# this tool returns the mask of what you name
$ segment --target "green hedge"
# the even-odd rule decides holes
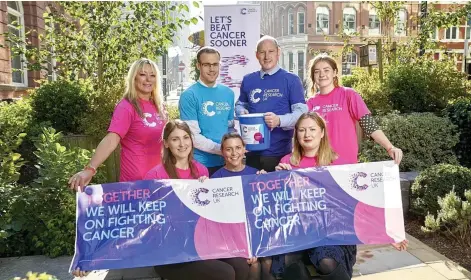
[[[90,113],[89,96],[92,91],[91,87],[88,83],[81,81],[75,81],[60,80],[43,84],[30,95],[33,112],[33,118],[36,123],[48,122],[57,130],[67,134],[79,134],[83,132],[81,125],[82,120]]]
[[[455,152],[459,161],[461,165],[471,168],[471,98],[461,98],[448,105],[445,111],[445,115],[449,117],[452,123],[456,125],[460,131],[460,135],[459,142],[455,148]]]
[[[443,197],[453,190],[464,200],[464,191],[471,188],[471,169],[457,165],[443,164],[440,164],[431,166],[420,173],[411,188],[411,194],[412,210],[418,214],[425,216],[429,213],[435,216],[440,208],[438,202],[438,197]]]
[[[447,163],[454,164],[458,163],[455,155],[453,149],[459,140],[457,129],[448,118],[439,117],[431,113],[416,113],[405,115],[401,115],[392,113],[381,117],[377,117],[376,120],[393,145],[397,146],[403,150],[404,156],[400,166],[401,171],[420,171],[432,165],[440,163]],[[370,139],[361,143],[360,156],[361,161],[378,161],[391,159],[382,147]]]
[[[388,69],[384,85],[388,95],[393,109],[402,113],[423,112],[431,112],[440,113],[447,105],[451,101],[464,96],[469,96],[470,85],[465,74],[457,70],[453,60],[434,60],[424,57],[423,58],[405,63],[398,63]]]

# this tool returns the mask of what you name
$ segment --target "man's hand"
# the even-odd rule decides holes
[[[280,124],[280,117],[275,114],[271,112],[268,112],[264,114],[264,119],[267,125],[270,129],[272,129],[279,126]]]

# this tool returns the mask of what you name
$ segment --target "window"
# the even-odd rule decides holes
[[[346,33],[350,33],[355,32],[356,28],[356,11],[354,8],[348,7],[343,10],[343,26],[344,30]]]
[[[294,34],[294,18],[293,9],[289,9],[288,14],[288,33],[289,35]]]
[[[285,22],[285,16],[283,13],[281,20],[281,35],[284,36],[285,34],[284,30]]]
[[[300,34],[305,33],[305,12],[304,8],[300,8],[298,11],[297,15],[298,33]]]
[[[369,27],[368,34],[371,35],[379,35],[380,33],[380,21],[375,9],[373,8],[372,7],[369,11]]]
[[[395,24],[395,35],[398,36],[406,36],[406,30],[407,14],[406,10],[402,9],[403,10],[398,11]]]
[[[459,36],[458,27],[454,26],[446,29],[445,35],[445,39],[449,40],[458,39],[459,39]]]
[[[290,52],[288,54],[288,71],[290,72],[294,72],[294,67],[293,54],[294,53]]]
[[[352,51],[352,52],[343,57],[342,66],[342,75],[351,75],[352,73],[352,68],[356,66],[357,66],[357,55],[356,53]]]
[[[13,1],[7,1],[8,23],[8,32],[14,34],[18,37],[21,37],[24,41],[24,22],[22,6],[21,2]],[[12,83],[18,85],[27,86],[26,71],[24,63],[22,61],[24,57],[17,55],[10,51],[11,60],[12,76]],[[20,70],[15,72],[15,69]]]
[[[316,23],[317,21],[316,32],[318,34],[329,34],[329,11],[327,7],[317,7],[316,12]]]
[[[298,64],[297,62],[298,68],[298,75],[302,82],[303,80],[304,82],[304,53],[303,51],[299,51],[298,54]]]
[[[430,39],[434,40],[438,40],[438,28],[434,28],[431,32],[430,35]]]

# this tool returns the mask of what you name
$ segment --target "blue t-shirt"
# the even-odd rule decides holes
[[[216,143],[220,143],[223,135],[228,132],[229,123],[234,117],[234,93],[229,87],[219,84],[212,88],[206,87],[197,82],[183,92],[180,98],[179,105],[180,116],[181,120],[188,122],[195,121],[198,125],[201,132],[200,134]],[[222,156],[202,151],[194,148],[194,159],[208,167],[220,166],[224,164]],[[194,137],[196,143],[199,140]]]
[[[259,171],[258,170],[252,167],[246,165],[244,169],[240,171],[236,172],[230,171],[223,167],[217,170],[211,177],[212,178],[221,178],[237,176],[249,175],[253,175],[257,173]]]
[[[290,73],[285,70],[280,68],[277,72],[271,75],[265,75],[262,80],[260,70],[244,76],[241,86],[239,100],[247,104],[249,113],[261,113],[272,112],[278,115],[282,115],[292,113],[291,105],[299,103],[305,104],[304,91],[300,78],[294,74]],[[292,146],[293,129],[285,129],[278,127],[271,130],[271,135],[270,148],[266,150],[258,152],[252,152],[249,154],[268,156],[283,156],[291,152]]]

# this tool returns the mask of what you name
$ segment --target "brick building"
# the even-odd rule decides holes
[[[338,57],[337,62],[342,75],[351,75],[351,67],[359,65],[359,47],[365,44],[366,40],[374,40],[389,32],[396,41],[417,35],[418,29],[416,18],[420,15],[420,3],[416,1],[408,1],[398,13],[396,23],[387,30],[380,21],[374,8],[369,3],[355,2],[315,1],[259,1],[261,8],[261,33],[276,37],[282,48],[281,66],[305,79],[307,65],[314,53],[321,51],[337,53],[341,51],[344,43],[338,34],[343,26],[345,33],[358,32],[360,36],[355,36],[350,42],[353,46],[353,51],[342,58]],[[434,39],[440,41],[440,45],[445,47],[447,51],[438,51],[434,54],[436,59],[447,53],[457,53],[457,69],[464,71],[463,54],[466,30],[469,39],[469,29],[464,25],[435,32]],[[448,4],[435,5],[440,9],[448,8]]]
[[[44,32],[44,24],[43,15],[49,2],[25,1],[0,1],[0,34],[6,32],[13,32],[24,38],[27,31],[33,29],[39,32]],[[19,69],[24,69],[24,65],[20,56],[12,56],[10,48],[0,48],[0,99],[8,99],[17,98],[23,95],[27,89],[37,86],[35,80],[39,79],[41,75],[39,71],[12,71],[12,68]],[[34,45],[39,45],[37,34],[30,34],[26,39]],[[0,36],[0,44],[5,46],[5,35]],[[15,27],[14,22],[18,22],[21,26],[19,29]]]

